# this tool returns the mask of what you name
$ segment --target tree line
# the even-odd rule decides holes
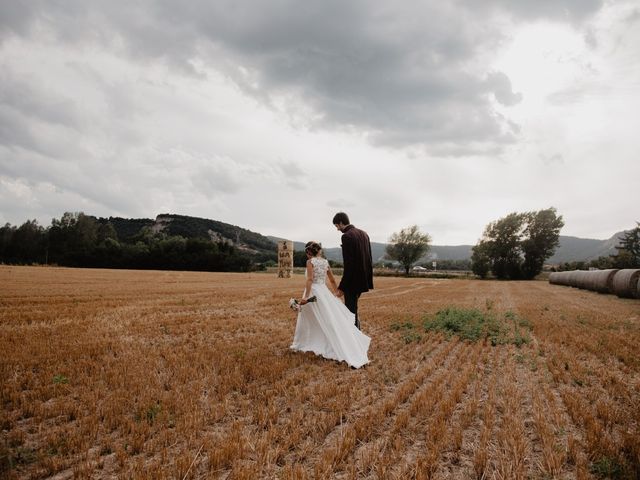
[[[472,249],[470,267],[477,276],[485,278],[490,274],[499,279],[524,280],[532,279],[542,272],[546,260],[552,256],[559,243],[560,231],[564,225],[563,217],[558,214],[554,207],[542,210],[520,213],[514,212],[487,225],[480,240]],[[400,263],[408,276],[411,267],[430,250],[431,236],[420,231],[416,224],[393,234],[386,249],[386,256]],[[559,269],[564,270],[592,267],[601,268],[640,268],[640,222],[637,227],[625,233],[617,247],[617,254],[607,257],[602,257],[591,262],[577,262],[562,264]]]
[[[228,241],[213,241],[203,236],[190,237],[153,231],[148,225],[142,226],[137,232],[120,239],[110,219],[98,218],[80,213],[67,212],[59,219],[53,219],[49,227],[40,226],[36,220],[29,220],[18,227],[7,224],[0,228],[0,262],[14,264],[54,264],[62,266],[77,267],[150,269],[214,271],[247,271],[260,268],[263,262],[275,260],[276,254],[250,254],[242,251]]]
[[[212,223],[202,224],[202,219],[182,217],[165,232],[154,232],[151,227],[154,222],[147,219],[96,218],[82,213],[67,212],[59,219],[53,219],[49,227],[40,226],[36,220],[29,220],[18,227],[7,224],[0,228],[0,262],[11,264],[55,264],[63,266],[78,267],[220,271],[249,271],[276,264],[275,246],[272,252],[267,249],[267,241],[257,234],[243,230],[242,235],[249,235],[251,243],[266,249],[249,253],[240,249],[222,236],[219,241],[212,241],[207,232]],[[559,243],[559,233],[565,223],[554,207],[534,212],[512,213],[487,225],[479,242],[473,247],[471,260],[461,261],[438,261],[439,268],[461,268],[469,266],[475,274],[484,279],[490,274],[499,279],[532,279],[541,272],[545,261],[552,256]],[[387,257],[400,263],[408,276],[411,267],[429,252],[431,237],[414,225],[391,235],[386,251]],[[593,268],[640,268],[640,222],[637,226],[623,235],[617,248],[617,254],[585,262],[562,263],[557,270],[568,270]],[[295,252],[294,265],[303,267],[306,260],[304,252]],[[239,230],[235,229],[229,233],[238,235]],[[228,229],[235,227],[220,223]],[[335,261],[334,266],[342,266]]]

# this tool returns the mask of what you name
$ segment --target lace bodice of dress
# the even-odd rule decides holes
[[[311,261],[313,268],[313,284],[324,284],[326,280],[326,277],[329,266],[327,259],[316,257],[312,257]]]

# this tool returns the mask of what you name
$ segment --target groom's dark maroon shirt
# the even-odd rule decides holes
[[[366,232],[357,228],[352,225],[348,225],[344,230],[341,238],[344,269],[343,275],[338,288],[342,291],[357,294],[373,289],[373,277],[372,258],[370,242],[369,238]]]

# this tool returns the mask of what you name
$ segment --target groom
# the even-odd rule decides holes
[[[355,326],[360,330],[360,322],[358,316],[358,300],[361,294],[373,288],[373,278],[372,259],[370,241],[366,232],[350,224],[349,218],[345,212],[338,212],[333,219],[333,223],[337,229],[342,232],[342,251],[344,271],[337,293],[338,297],[344,296],[345,305],[355,316]]]

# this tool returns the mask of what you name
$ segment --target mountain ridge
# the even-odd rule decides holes
[[[145,228],[155,233],[165,233],[171,235],[180,235],[186,238],[194,237],[207,238],[212,241],[228,243],[248,252],[262,253],[275,252],[277,240],[284,240],[284,238],[261,234],[235,225],[205,218],[163,213],[156,216],[156,219],[128,219],[117,217],[101,218],[100,221],[112,223],[120,238],[133,236]],[[553,255],[546,262],[552,264],[577,261],[587,261],[614,254],[620,237],[625,231],[621,231],[604,240],[592,239],[570,236],[560,236],[560,244]],[[432,245],[428,254],[419,261],[424,263],[436,260],[470,260],[473,245]],[[373,262],[384,261],[386,244],[379,242],[371,242]],[[329,259],[340,262],[342,261],[341,247],[329,247],[324,249],[325,256]],[[300,251],[304,249],[305,242],[294,241],[294,249]]]
[[[619,244],[619,239],[626,231],[621,231],[604,240],[592,239],[570,236],[559,236],[560,243],[553,256],[548,259],[546,263],[551,264],[579,261],[588,261],[616,253],[615,246]],[[428,254],[417,262],[424,263],[436,260],[467,260],[471,258],[473,245],[432,245]],[[371,242],[373,263],[384,260],[386,244],[377,242]],[[340,262],[342,261],[341,247],[329,247],[322,250],[328,259]],[[304,242],[294,241],[294,250],[304,250]],[[266,236],[275,242],[285,239],[271,236]]]

